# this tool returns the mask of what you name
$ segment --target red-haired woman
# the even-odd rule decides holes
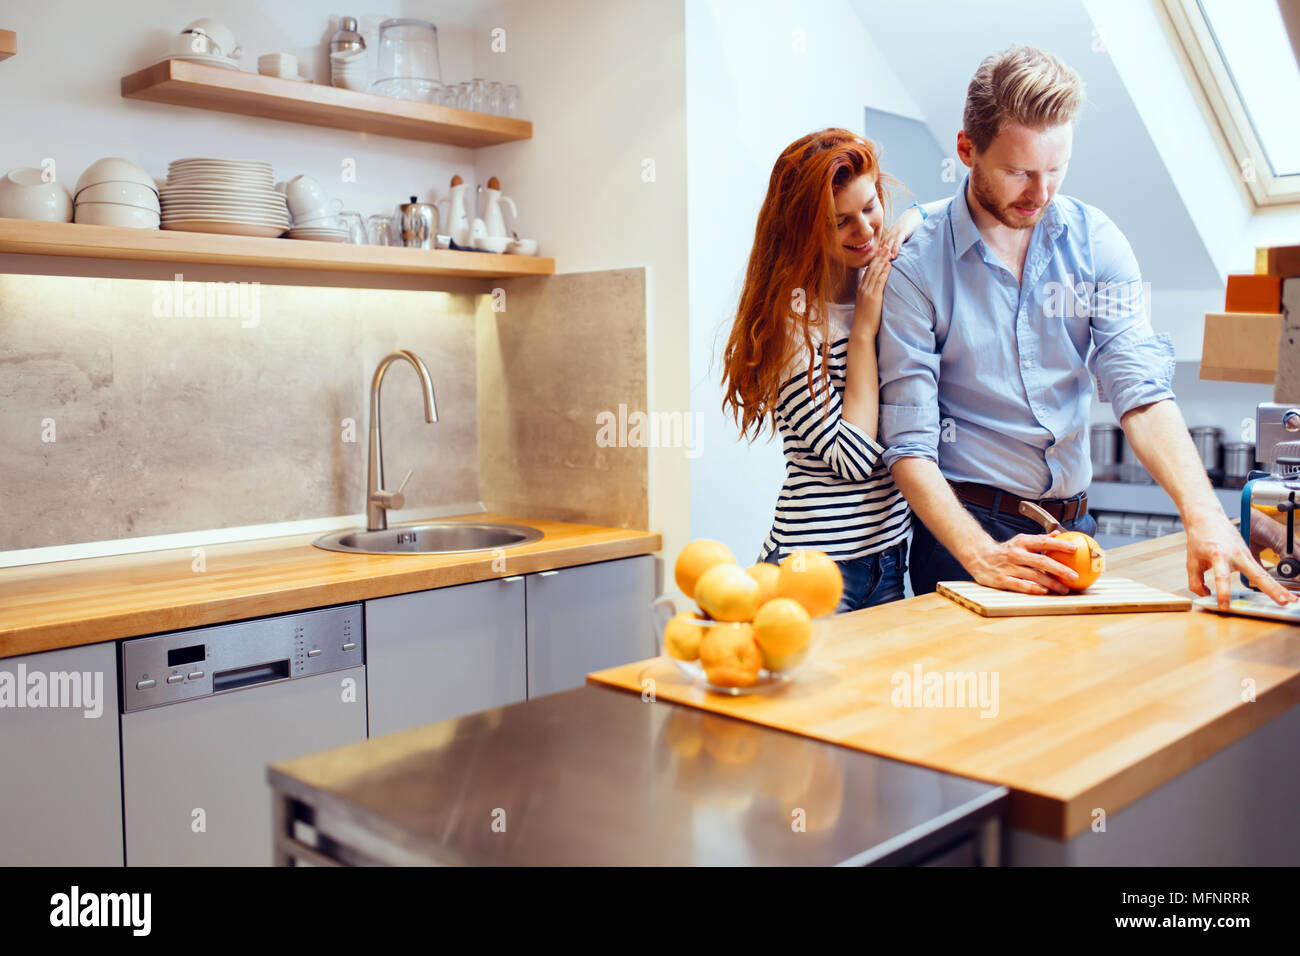
[[[837,613],[903,598],[910,510],[881,460],[884,449],[877,443],[879,390],[875,338],[881,322],[881,298],[893,256],[928,213],[914,204],[886,231],[884,203],[887,180],[879,166],[875,144],[848,130],[828,129],[805,136],[786,148],[776,162],[759,216],[744,287],[724,358],[724,411],[730,408],[744,436],[759,437],[766,418],[782,436],[787,468],[773,523],[758,558],[776,564],[794,549],[819,549],[838,562],[846,587]]]

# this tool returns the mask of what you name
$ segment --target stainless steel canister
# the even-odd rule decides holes
[[[402,246],[426,249],[435,249],[435,239],[438,229],[438,210],[435,204],[418,202],[417,197],[412,196],[409,203],[399,205],[399,221]]]
[[[1119,425],[1101,423],[1089,425],[1090,451],[1094,480],[1103,481],[1120,481],[1121,448],[1123,440],[1123,432]]]
[[[1236,442],[1223,444],[1224,468],[1224,486],[1231,488],[1240,488],[1244,486],[1248,474],[1255,466],[1255,444],[1247,442]]]

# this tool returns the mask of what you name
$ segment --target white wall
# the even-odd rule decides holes
[[[505,50],[478,58],[479,70],[519,85],[535,128],[532,140],[478,151],[480,177],[500,176],[504,191],[519,203],[520,235],[535,235],[562,273],[639,266],[647,269],[648,412],[687,413],[688,308],[686,278],[686,133],[683,2],[679,0],[512,0],[492,8],[478,19],[483,31],[505,28]],[[689,539],[689,463],[686,448],[650,448],[649,529],[664,535],[663,554],[670,562]],[[482,32],[484,49],[490,33]]]
[[[862,133],[865,106],[919,118],[918,108],[884,60],[869,31],[846,0],[821,0],[793,5],[770,0],[691,0],[686,7],[688,242],[690,253],[690,406],[704,421],[703,453],[691,464],[690,537],[719,539],[728,545],[743,565],[753,562],[770,527],[785,468],[779,440],[741,444],[735,421],[722,415],[721,355],[733,319],[756,222],[774,160],[787,144],[813,130],[835,125]]]

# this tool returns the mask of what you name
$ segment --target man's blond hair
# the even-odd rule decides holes
[[[1027,127],[1038,130],[1075,121],[1084,100],[1084,84],[1076,72],[1050,53],[1029,46],[1017,45],[984,59],[969,84],[963,119],[964,131],[978,151],[984,151],[998,134],[1004,120],[1011,119]]]

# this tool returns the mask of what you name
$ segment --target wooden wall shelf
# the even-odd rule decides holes
[[[340,244],[289,239],[269,239],[181,232],[0,218],[0,253],[12,253],[162,262],[180,262],[398,275],[423,275],[490,279],[554,274],[554,259],[451,250],[433,250]]]
[[[169,59],[122,78],[121,93],[124,97],[368,133],[466,147],[478,147],[531,138],[533,125],[529,121],[354,91],[323,85],[277,78],[174,59]]]
[[[9,58],[17,53],[17,39],[16,32],[9,30],[0,29],[0,61]]]

